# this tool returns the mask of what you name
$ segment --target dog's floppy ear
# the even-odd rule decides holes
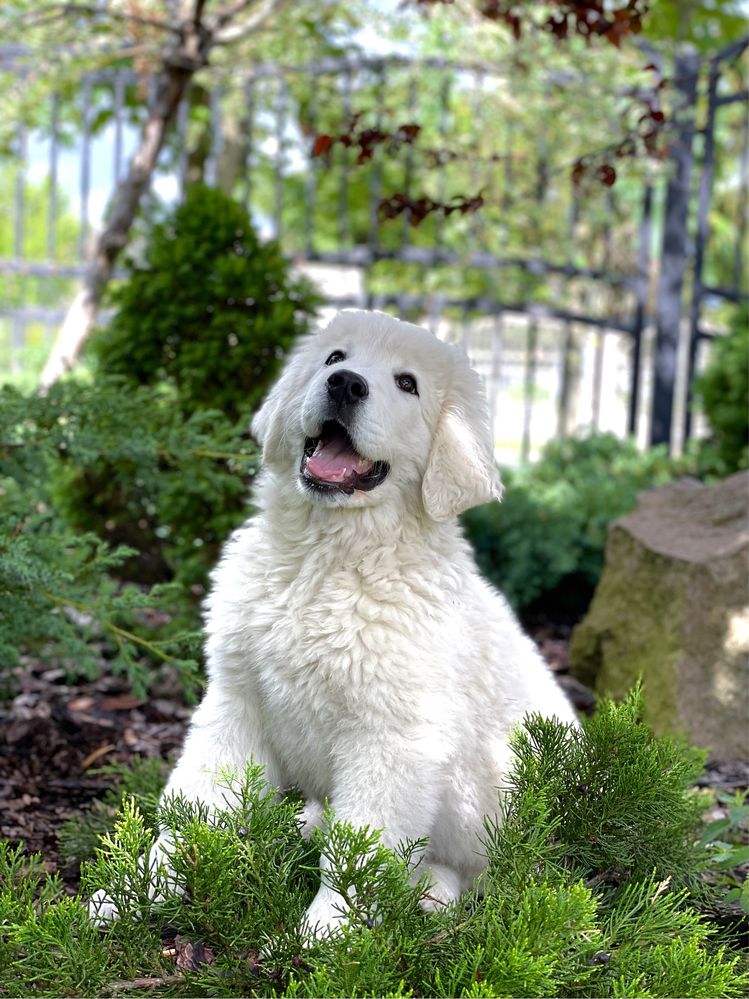
[[[472,507],[501,497],[502,491],[498,470],[494,458],[486,405],[477,374],[465,365],[446,400],[439,418],[422,484],[422,498],[427,513],[436,521],[447,520]]]
[[[253,416],[250,429],[252,434],[263,448],[263,462],[271,464],[282,457],[285,428],[286,407],[284,400],[294,396],[295,390],[300,388],[297,384],[300,378],[301,366],[301,357],[308,339],[302,338],[287,361],[281,374],[265,398],[260,408]]]
[[[280,418],[281,399],[280,380],[271,390],[264,400],[260,409],[253,415],[250,428],[253,436],[263,449],[263,460],[271,463],[277,455],[282,437],[282,427]]]

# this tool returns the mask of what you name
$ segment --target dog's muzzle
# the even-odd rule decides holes
[[[326,420],[318,437],[307,438],[300,466],[300,474],[303,482],[310,490],[322,493],[338,492],[350,495],[357,491],[371,491],[385,479],[389,471],[387,462],[368,459],[358,453],[346,428],[336,420]],[[365,388],[367,383],[360,379]]]

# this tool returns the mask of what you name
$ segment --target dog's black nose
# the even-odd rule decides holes
[[[368,384],[364,378],[349,370],[343,369],[332,372],[327,381],[327,391],[338,409],[344,406],[360,402],[368,396],[369,391]]]

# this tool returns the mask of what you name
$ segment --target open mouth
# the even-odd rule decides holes
[[[311,489],[320,492],[340,492],[351,495],[357,490],[370,491],[380,484],[386,477],[390,466],[384,461],[373,461],[362,456],[357,452],[346,429],[338,421],[329,420],[324,423],[319,437],[307,438],[300,467],[301,480]]]

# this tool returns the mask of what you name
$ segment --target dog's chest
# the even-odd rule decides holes
[[[300,564],[297,573],[279,573],[269,579],[263,606],[262,631],[257,633],[254,661],[263,708],[276,743],[293,773],[324,773],[342,731],[358,727],[380,732],[419,724],[427,662],[433,681],[448,637],[442,635],[433,600],[429,600],[429,580],[404,573],[400,565],[383,557],[350,566],[333,565],[330,560],[309,558]]]

